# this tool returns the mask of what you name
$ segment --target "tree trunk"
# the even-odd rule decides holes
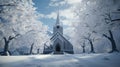
[[[104,36],[111,42],[112,48],[112,49],[109,53],[115,52],[119,52],[117,49],[115,41],[112,33],[110,29],[109,31],[110,37],[104,34],[102,35]]]
[[[31,55],[32,53],[34,43],[31,45],[30,52]]]
[[[7,40],[4,36],[4,43],[5,41],[4,50],[3,54],[4,52],[3,56],[4,55],[6,56],[9,55],[9,50],[8,52],[9,44],[9,39],[7,42]]]
[[[39,49],[37,49],[37,54],[39,54]]]
[[[85,53],[85,46],[83,46],[83,53]]]
[[[111,53],[115,51],[115,52],[119,52],[117,49],[115,41],[112,33],[110,29],[109,32],[111,38],[109,39],[111,43],[112,47],[112,50],[108,53]]]
[[[90,40],[89,40],[91,47],[91,51],[89,52],[94,53],[95,53],[92,41]]]
[[[8,50],[8,46],[9,48],[8,42],[5,42],[4,48],[4,52],[7,52]]]

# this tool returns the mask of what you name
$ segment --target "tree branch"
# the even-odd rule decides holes
[[[11,40],[15,38],[16,37],[9,36],[8,40]]]
[[[105,34],[103,34],[103,36],[109,39],[110,41],[111,39],[111,38]]]
[[[15,37],[9,36],[8,40],[10,40],[14,39],[21,34],[16,34],[18,35],[13,36]]]
[[[6,37],[3,37],[4,41],[7,42],[7,41]]]

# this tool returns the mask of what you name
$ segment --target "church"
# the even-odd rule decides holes
[[[62,54],[66,53],[70,54],[74,54],[73,47],[73,46],[63,35],[63,27],[60,22],[59,17],[59,13],[58,11],[56,22],[53,28],[53,35],[50,39],[50,41],[53,43],[48,46],[45,44],[44,43],[44,47],[43,54],[51,54],[49,53],[58,54]]]

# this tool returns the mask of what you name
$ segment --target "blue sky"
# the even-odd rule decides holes
[[[36,4],[34,5],[37,9],[37,13],[38,12],[42,14],[47,15],[56,10],[54,7],[51,7],[49,6],[50,0],[34,0],[32,1]],[[52,31],[52,28],[56,21],[55,20],[55,19],[44,18],[40,18],[40,21],[44,22],[42,23],[48,26],[50,31],[51,29]]]

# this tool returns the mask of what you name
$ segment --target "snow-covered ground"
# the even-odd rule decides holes
[[[120,67],[120,53],[113,53],[111,54],[105,53],[103,54],[79,54],[67,55],[69,54],[61,55],[38,55],[22,56],[0,56],[0,67]]]

